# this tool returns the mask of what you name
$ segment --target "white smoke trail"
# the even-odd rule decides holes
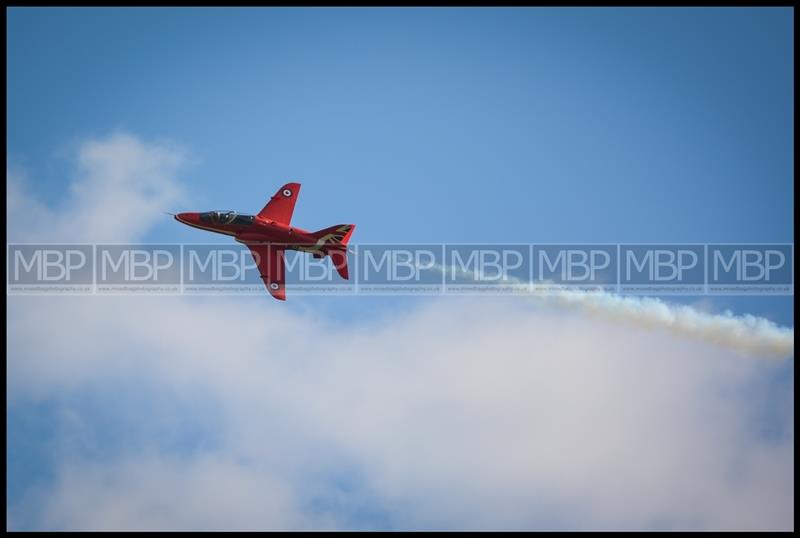
[[[529,296],[537,301],[580,310],[590,315],[629,322],[648,327],[660,327],[679,334],[701,339],[745,354],[769,357],[784,358],[793,356],[794,346],[794,329],[780,326],[765,318],[749,315],[735,316],[729,311],[722,314],[707,313],[687,305],[671,304],[656,298],[624,296],[603,291],[554,290],[545,294]],[[425,268],[449,273],[453,276],[478,281],[483,280],[478,272],[471,272],[452,267],[426,265]],[[505,280],[510,283],[527,285],[525,281],[506,275]]]

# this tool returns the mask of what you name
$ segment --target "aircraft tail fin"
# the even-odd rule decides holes
[[[355,225],[349,224],[340,224],[319,231],[312,234],[317,240],[317,244],[322,246],[326,254],[330,256],[336,270],[343,279],[348,279],[349,275],[347,261],[347,244],[355,228]]]
[[[323,244],[327,246],[331,246],[335,245],[346,246],[355,228],[355,225],[347,224],[339,224],[310,234],[317,240],[317,244]]]

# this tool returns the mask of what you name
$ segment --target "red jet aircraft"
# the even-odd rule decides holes
[[[239,214],[233,211],[188,212],[175,215],[175,219],[192,227],[232,236],[239,242],[248,246],[256,262],[262,279],[271,295],[280,300],[285,300],[285,267],[284,252],[288,249],[312,253],[316,259],[329,255],[341,278],[348,279],[347,244],[355,228],[353,224],[341,224],[315,232],[309,232],[289,225],[301,184],[288,183],[279,190],[256,216]]]

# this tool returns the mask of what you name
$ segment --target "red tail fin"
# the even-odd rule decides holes
[[[347,244],[355,228],[355,225],[349,224],[340,224],[319,231],[312,234],[317,240],[317,246],[321,247],[321,250],[330,256],[336,270],[343,279],[349,279],[349,275],[347,261]]]

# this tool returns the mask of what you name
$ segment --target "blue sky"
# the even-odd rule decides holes
[[[86,141],[125,132],[145,141],[180,146],[188,157],[178,176],[189,193],[173,211],[226,208],[255,213],[285,181],[304,184],[293,222],[311,231],[344,221],[358,224],[353,242],[614,242],[793,242],[794,94],[793,11],[791,9],[26,9],[7,10],[7,169],[23,172],[32,195],[54,207],[69,195],[70,182],[80,175],[74,156]],[[67,435],[53,425],[65,408],[97,409],[108,395],[104,387],[79,398],[72,394],[9,401],[9,495],[17,499],[52,480],[58,468],[52,440]],[[425,298],[296,298],[285,306],[294,315],[313,313],[334,324],[386,319],[418,308]],[[711,300],[711,310],[755,314],[793,328],[793,298],[718,298]],[[140,240],[170,242],[215,240],[163,217]],[[386,507],[350,509],[349,526],[400,526]],[[119,416],[138,403],[116,404],[109,416],[87,414],[91,432],[102,432],[112,422],[130,433],[133,422]],[[793,363],[788,361],[751,382],[781,387],[793,395]],[[195,446],[210,426],[193,415],[187,430],[176,433],[175,447]],[[117,436],[92,440],[92,450],[119,452]],[[23,526],[37,527],[37,515],[25,512]],[[766,422],[783,424],[781,416]]]
[[[405,10],[218,10],[169,10],[21,9],[9,11],[8,150],[13,160],[42,173],[44,192],[58,193],[60,170],[50,157],[70,141],[122,128],[147,138],[167,137],[187,145],[199,161],[188,178],[199,204],[258,208],[284,178],[303,179],[306,195],[296,217],[313,229],[347,216],[370,225],[359,231],[361,241],[792,241],[793,27],[789,10]],[[158,236],[184,238],[195,232],[165,227]],[[478,216],[490,221],[476,226]]]

